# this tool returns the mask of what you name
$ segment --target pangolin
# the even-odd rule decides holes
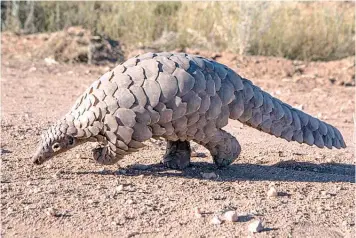
[[[164,138],[167,142],[166,154],[163,159],[164,164],[170,168],[183,169],[190,164],[190,141],[192,140],[208,149],[212,155],[214,163],[218,166],[228,166],[240,155],[241,148],[236,138],[221,128],[228,124],[228,118],[238,120],[244,124],[288,141],[295,141],[323,148],[345,148],[346,146],[342,136],[338,129],[285,103],[263,91],[249,80],[242,77],[226,66],[207,58],[183,53],[164,53],[148,53],[136,56],[119,65],[99,78],[79,97],[70,111],[42,134],[38,149],[33,157],[34,164],[40,164],[59,154],[87,141],[96,141],[97,145],[93,150],[93,158],[100,164],[114,164],[125,156],[145,146],[143,142],[151,138]]]

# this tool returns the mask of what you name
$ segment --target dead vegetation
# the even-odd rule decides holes
[[[10,42],[5,39],[17,39],[11,43],[15,43],[14,47],[20,46],[20,48],[15,48],[3,47],[6,53],[13,50],[13,54],[12,56],[18,59],[18,57],[36,59],[50,59],[58,62],[71,63],[86,63],[99,65],[112,64],[112,65],[121,63],[125,60],[124,53],[119,42],[103,36],[90,34],[90,31],[80,27],[70,27],[67,29],[52,33],[46,33],[27,35],[18,35],[16,36],[11,33],[4,33],[2,38],[4,44],[10,44]],[[19,54],[20,50],[22,45],[24,50],[23,54]]]
[[[89,31],[79,27],[71,27],[66,30],[40,36],[44,41],[35,51],[35,56],[43,58],[49,57],[53,57],[56,61],[73,63],[76,62],[81,62],[93,64],[120,63],[124,61],[124,56],[119,42],[97,35],[92,35]]]
[[[354,55],[355,49],[355,20],[354,4],[350,2],[32,2],[28,3],[24,2],[18,3],[14,2],[3,2],[2,30],[9,30],[26,33],[41,32],[53,32],[63,30],[70,26],[80,25],[94,33],[104,34],[123,43],[127,46],[128,51],[141,47],[154,46],[161,50],[172,50],[178,48],[196,48],[201,50],[218,51],[224,51],[246,55],[259,55],[285,57],[290,59],[307,60],[334,60]],[[16,9],[18,17],[13,17]]]

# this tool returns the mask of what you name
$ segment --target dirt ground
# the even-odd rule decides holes
[[[284,101],[339,128],[344,137],[348,148],[341,150],[321,149],[282,140],[255,130],[236,121],[230,121],[226,130],[237,137],[242,147],[242,152],[238,160],[228,168],[218,169],[213,165],[211,157],[204,148],[198,147],[198,152],[207,154],[207,158],[193,158],[192,166],[183,171],[165,169],[160,163],[164,150],[164,143],[149,143],[141,151],[128,156],[116,165],[104,167],[95,163],[91,158],[91,144],[86,144],[59,156],[39,167],[32,165],[30,158],[35,149],[40,133],[69,110],[77,97],[98,77],[109,68],[92,66],[57,64],[29,57],[21,57],[28,48],[22,46],[30,43],[2,38],[1,87],[1,159],[1,237],[8,237],[317,237],[355,237],[354,174],[354,131],[353,120],[355,88],[351,86],[354,69],[354,58],[325,63],[308,63],[269,57],[244,57],[227,54],[215,55],[216,60],[227,64],[243,76],[250,79],[257,85]],[[211,224],[212,217],[224,209],[236,209],[240,216],[239,222],[225,222],[220,225]],[[260,233],[252,235],[248,231],[248,224],[257,219],[262,220],[266,229]],[[267,195],[270,186],[275,186],[279,192],[279,196],[270,199]],[[214,172],[218,177],[209,179],[203,178],[202,173]],[[193,213],[197,207],[203,212],[202,217],[198,218]]]

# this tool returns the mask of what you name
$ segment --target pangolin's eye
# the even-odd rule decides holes
[[[69,145],[73,145],[74,144],[74,140],[73,137],[69,137],[68,142]]]
[[[55,143],[52,145],[52,149],[55,151],[58,151],[60,148],[60,144],[59,143]]]

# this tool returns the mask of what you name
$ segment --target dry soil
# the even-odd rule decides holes
[[[216,60],[225,63],[266,91],[288,103],[339,128],[343,135],[348,147],[342,150],[321,149],[283,140],[242,125],[237,121],[230,121],[226,129],[238,138],[243,150],[238,160],[228,168],[218,169],[213,165],[211,157],[204,148],[198,147],[198,152],[207,154],[207,158],[193,158],[192,166],[183,171],[169,170],[159,164],[164,153],[164,142],[147,143],[147,147],[112,166],[100,166],[91,159],[90,144],[85,144],[57,157],[41,166],[34,166],[30,160],[41,132],[70,109],[75,100],[92,82],[109,68],[83,65],[50,64],[41,59],[31,58],[26,44],[35,44],[27,39],[2,37],[1,88],[1,224],[1,237],[248,237],[355,237],[354,177],[355,173],[353,112],[354,108],[354,87],[340,86],[344,76],[346,81],[354,76],[354,58],[325,63],[308,63],[268,57],[242,57],[229,54],[214,54]],[[213,216],[225,209],[236,209],[240,216],[239,222],[226,222],[219,225],[210,224]],[[248,233],[248,224],[256,219],[261,219],[266,229],[262,232],[254,235]],[[267,197],[268,186],[275,186],[280,195],[272,199]],[[205,179],[203,175],[213,171],[218,177]],[[196,207],[202,211],[202,217],[198,218],[193,214]]]

